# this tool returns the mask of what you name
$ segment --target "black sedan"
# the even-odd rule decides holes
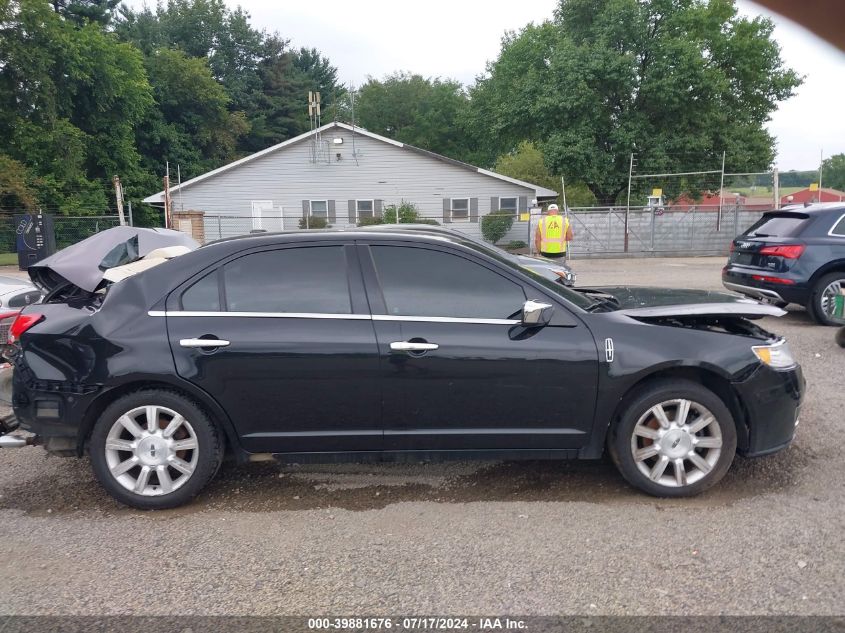
[[[782,310],[730,295],[629,288],[571,290],[461,236],[400,230],[322,231],[249,236],[210,244],[89,292],[51,293],[43,304],[26,308],[11,329],[16,345],[13,403],[20,423],[52,454],[89,456],[97,478],[114,497],[129,505],[148,509],[178,506],[194,497],[217,472],[226,451],[242,462],[272,458],[293,461],[464,459],[597,459],[607,448],[623,476],[634,486],[657,496],[684,496],[701,492],[723,478],[737,452],[760,456],[786,447],[792,440],[804,388],[803,377],[784,340],[760,328],[752,320]]]

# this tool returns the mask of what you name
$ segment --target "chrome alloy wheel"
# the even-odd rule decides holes
[[[842,279],[835,279],[825,287],[820,296],[820,305],[822,313],[827,315],[829,317],[833,316],[834,310],[834,298],[842,293]]]
[[[169,408],[151,405],[131,409],[118,418],[109,431],[105,444],[106,463],[112,476],[127,490],[142,496],[157,496],[170,493],[184,485],[194,473],[199,456],[197,435],[189,422],[177,412]]]
[[[665,401],[653,406],[640,417],[635,426],[631,439],[631,450],[637,467],[641,473],[656,483],[669,487],[682,487],[692,484],[706,476],[715,466],[722,451],[722,437],[721,430],[714,415],[699,403],[684,399]]]

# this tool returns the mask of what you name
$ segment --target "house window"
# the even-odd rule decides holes
[[[359,221],[366,218],[374,218],[374,200],[370,199],[371,200],[356,200],[356,210],[357,220]]]
[[[451,198],[451,217],[452,221],[467,221],[469,218],[469,198]]]
[[[499,211],[506,211],[514,215],[516,215],[518,208],[518,197],[499,197]]]
[[[328,200],[310,200],[310,215],[313,217],[328,218]]]

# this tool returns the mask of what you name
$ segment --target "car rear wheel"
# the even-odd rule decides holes
[[[630,484],[654,496],[679,497],[695,495],[716,484],[729,469],[736,451],[736,431],[733,418],[721,398],[701,385],[686,381],[666,381],[653,385],[630,402],[612,430],[609,439],[609,451],[620,472]]]
[[[824,276],[819,279],[814,287],[808,310],[814,318],[819,324],[833,326],[841,323],[841,318],[839,323],[832,318],[834,311],[834,304],[836,297],[842,293],[845,288],[845,272],[834,272]]]
[[[113,497],[124,504],[141,509],[160,509],[176,507],[190,501],[212,478],[222,462],[222,442],[217,428],[196,404],[174,392],[163,390],[146,390],[133,393],[118,399],[105,410],[93,429],[89,446],[93,470],[99,481]]]

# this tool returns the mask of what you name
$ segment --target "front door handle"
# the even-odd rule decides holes
[[[416,342],[400,341],[390,343],[390,350],[395,351],[422,352],[436,350],[440,347],[438,344],[423,342]]]
[[[226,340],[213,338],[189,338],[180,340],[180,346],[186,348],[212,348],[229,346],[230,342]]]

